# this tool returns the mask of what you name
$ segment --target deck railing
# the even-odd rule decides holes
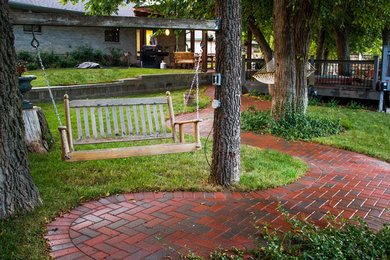
[[[377,57],[373,60],[317,60],[311,59],[311,63],[314,65],[315,69],[314,78],[315,76],[314,85],[321,86],[336,86],[358,88],[370,88],[375,89],[378,76],[379,58]]]
[[[374,60],[314,60],[313,57],[309,60],[315,68],[314,79],[314,86],[336,86],[341,87],[371,89],[375,90],[378,79],[379,57],[375,56]],[[242,62],[242,84],[244,85],[248,83],[257,84],[255,83],[263,84],[259,82],[256,82],[252,76],[261,68],[265,66],[265,63],[264,59],[247,59],[243,55]]]

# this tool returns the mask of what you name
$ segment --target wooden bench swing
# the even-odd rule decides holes
[[[199,130],[199,123],[203,120],[197,119],[179,122],[175,121],[171,96],[168,90],[166,98],[161,97],[149,98],[104,99],[90,100],[79,100],[69,101],[68,95],[64,95],[66,126],[60,126],[59,129],[61,135],[62,147],[62,160],[69,162],[76,161],[83,161],[120,158],[186,152],[200,150],[201,146]],[[155,145],[102,149],[75,151],[74,146],[79,145],[146,140],[165,139],[172,138],[174,143],[159,144]],[[184,138],[183,124],[193,123],[194,127],[194,143],[185,143]],[[70,109],[75,109],[77,128],[77,138],[73,139]],[[164,112],[164,105],[168,106],[171,127],[172,131],[168,133],[165,121]],[[179,143],[176,134],[176,126],[179,126]],[[112,122],[114,131],[112,133]]]

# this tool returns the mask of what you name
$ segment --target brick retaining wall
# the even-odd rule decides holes
[[[57,86],[51,87],[55,101],[62,101],[64,94],[68,94],[71,99],[102,98],[111,97],[115,97],[138,94],[156,93],[160,92],[177,90],[190,88],[194,76],[194,73],[187,74],[171,74],[149,75],[145,75],[132,79],[125,79],[110,83],[87,84],[83,85]],[[24,96],[25,98],[34,103],[39,103],[51,101],[47,87],[38,87],[33,89]],[[211,73],[199,73],[199,85],[211,85]]]

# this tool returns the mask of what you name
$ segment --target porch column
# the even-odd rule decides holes
[[[191,52],[195,53],[195,32],[196,31],[192,30],[190,32],[190,44]]]
[[[247,59],[251,59],[252,57],[252,31],[250,30],[248,30],[247,39],[248,43],[247,48]],[[247,62],[247,68],[248,70],[251,69],[251,62],[249,62],[251,61]]]
[[[202,57],[202,72],[207,72],[208,63],[207,62],[207,55],[208,57],[207,52],[208,52],[207,49],[207,42],[208,44],[207,39],[208,41],[207,36],[207,31],[203,30],[203,35],[202,40],[204,45]]]

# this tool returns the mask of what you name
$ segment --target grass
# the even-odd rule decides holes
[[[390,162],[390,114],[382,113],[360,109],[351,109],[339,106],[330,108],[331,107],[317,106],[310,106],[308,112],[311,115],[321,117],[325,117],[329,119],[335,119],[340,118],[341,125],[346,128],[346,131],[338,135],[313,139],[314,142],[328,145],[364,154]]]
[[[325,118],[331,120],[338,120],[339,118],[341,125],[346,129],[342,133],[335,135],[310,139],[310,141],[352,151],[374,157],[385,161],[390,162],[390,115],[386,113],[380,113],[363,109],[365,107],[352,101],[345,106],[338,106],[338,100],[334,99],[323,105],[319,100],[312,99],[312,104],[308,108],[308,115],[317,118]],[[254,95],[256,99],[256,93]]]
[[[29,154],[32,174],[44,204],[32,212],[21,214],[0,223],[0,259],[37,259],[48,258],[48,250],[44,237],[46,233],[46,224],[61,214],[85,201],[125,192],[150,191],[172,191],[176,190],[199,191],[215,191],[224,189],[218,186],[212,186],[208,181],[209,167],[202,151],[187,153],[109,160],[69,163],[60,161],[60,152],[59,135],[56,129],[58,125],[53,108],[50,103],[40,104],[44,111],[56,142],[50,153],[42,155]],[[300,177],[307,169],[307,165],[301,161],[290,156],[275,151],[263,150],[248,146],[242,146],[241,169],[242,174],[240,183],[231,189],[236,190],[247,190],[262,189],[287,184]],[[172,95],[176,114],[181,111],[184,91],[174,91]],[[202,89],[200,107],[205,107],[210,101]],[[211,159],[211,141],[207,147],[207,156]],[[63,107],[62,102],[58,102],[58,108],[61,115],[63,115]],[[196,106],[189,106],[188,111],[195,110]],[[163,96],[163,92],[156,96]]]
[[[128,69],[111,68],[105,69],[78,69],[72,68],[50,69],[45,70],[50,84],[51,86],[64,85],[86,84],[91,83],[113,82],[119,80],[119,79],[134,78],[139,75],[163,74],[176,73],[192,73],[192,70],[166,69],[163,70],[159,69],[137,68],[132,67]],[[46,82],[42,70],[37,70],[29,71],[23,74],[24,76],[29,75],[33,75],[38,76],[36,80],[32,81],[32,87],[42,87],[46,86]]]

